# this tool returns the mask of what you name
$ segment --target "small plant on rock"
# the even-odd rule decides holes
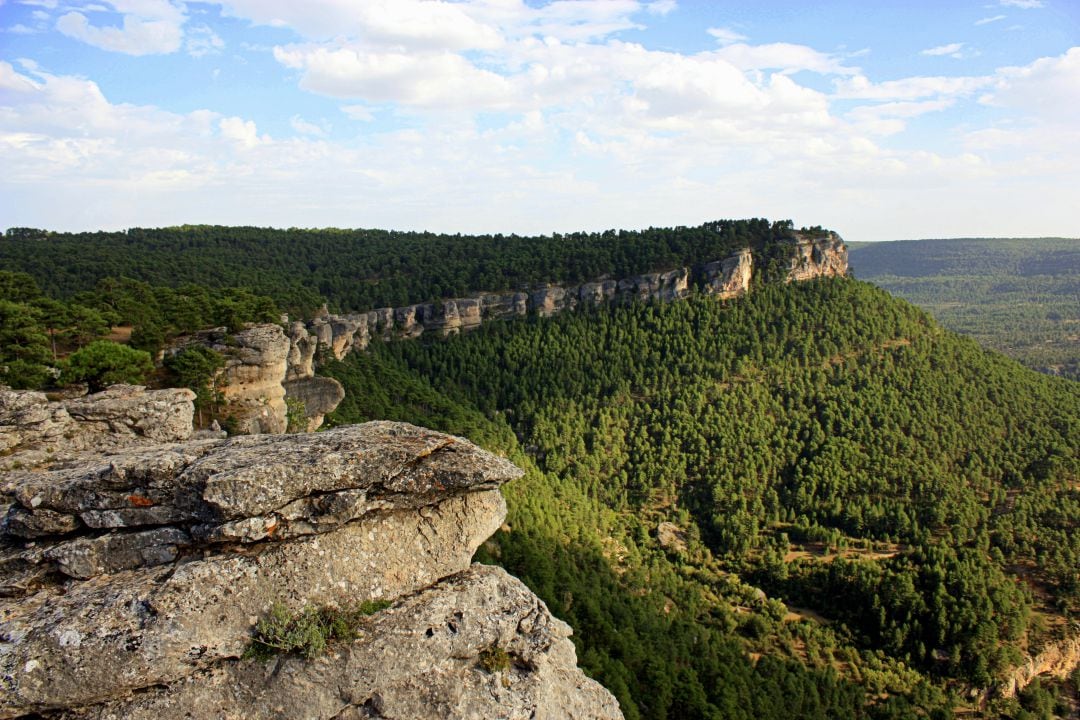
[[[479,659],[479,666],[489,673],[494,674],[508,670],[511,664],[510,657],[506,650],[496,645],[494,645],[480,652]]]
[[[322,654],[330,641],[349,641],[358,637],[358,625],[362,618],[372,615],[390,606],[390,602],[383,600],[369,600],[352,609],[303,607],[299,612],[292,612],[284,604],[277,602],[273,604],[268,615],[257,623],[252,641],[244,654],[245,658],[267,660],[277,654],[298,653],[309,659]]]

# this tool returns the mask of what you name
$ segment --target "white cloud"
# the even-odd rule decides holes
[[[221,119],[218,124],[222,137],[234,142],[237,146],[246,149],[251,149],[262,143],[270,142],[267,136],[259,137],[255,121],[247,120],[234,116]]]
[[[960,53],[965,43],[952,43],[923,50],[919,54],[926,56],[949,56],[955,58],[962,58],[964,54]]]
[[[846,116],[861,130],[869,134],[882,136],[895,135],[907,129],[907,120],[931,113],[947,110],[955,105],[955,99],[937,99],[917,102],[894,102],[860,106],[850,111]]]
[[[7,32],[15,34],[33,34],[39,31],[20,23],[4,29],[4,32]]]
[[[425,54],[394,52],[375,53],[356,47],[291,46],[274,48],[274,57],[285,66],[303,71],[300,87],[313,92],[343,98],[362,98],[376,102],[394,102],[422,108],[496,108],[504,106],[511,100],[512,90],[508,82],[500,75],[477,67],[459,55],[451,53]]]
[[[1042,8],[1046,4],[1041,0],[1000,0],[1000,6],[1013,7],[1024,9],[1029,9]]]
[[[352,119],[363,122],[370,122],[376,118],[370,109],[362,105],[345,105],[340,108],[344,113]]]
[[[224,41],[208,26],[203,25],[188,28],[185,43],[185,51],[193,57],[200,58],[208,55],[220,53],[225,46]]]
[[[1000,15],[991,16],[983,18],[973,23],[977,26],[985,25],[999,21],[1004,19],[1008,16],[999,14]]]
[[[296,131],[302,135],[306,135],[318,137],[324,136],[326,132],[321,126],[307,121],[298,115],[294,115],[290,120],[290,124]]]
[[[1080,106],[1080,47],[1074,47],[1061,56],[1041,58],[1025,66],[1001,68],[990,91],[982,100],[985,104],[1035,112],[1040,120],[1061,123],[1075,127],[1075,109]]]
[[[183,36],[182,27],[187,18],[181,8],[166,0],[112,0],[111,5],[122,17],[121,27],[92,25],[86,15],[77,11],[67,12],[57,20],[56,27],[63,34],[102,49],[133,55],[162,54],[174,52],[181,47]]]
[[[723,45],[728,45],[744,41],[748,39],[746,36],[730,28],[722,27],[718,28],[711,28],[707,29],[708,34],[716,38],[719,43]]]
[[[312,0],[301,3],[290,0],[225,0],[221,3],[230,14],[250,20],[258,24],[291,27],[308,39],[325,40],[340,37],[354,37],[383,46],[395,46],[411,49],[459,50],[497,47],[501,43],[500,35],[494,28],[472,18],[461,4],[436,0],[369,0],[359,3],[348,0]]]
[[[741,43],[725,46],[714,53],[741,70],[775,69],[790,72],[805,70],[823,74],[855,74],[858,69],[845,66],[837,57],[817,51],[807,46],[785,43],[775,43],[753,46]]]
[[[843,78],[835,81],[834,97],[841,99],[876,100],[911,100],[939,96],[949,97],[968,96],[992,84],[994,79],[989,76],[974,77],[970,76],[916,76],[878,83],[871,82],[866,76],[860,74],[850,78]]]
[[[651,0],[653,1],[646,4],[646,9],[650,14],[659,15],[667,15],[678,7],[676,0]]]

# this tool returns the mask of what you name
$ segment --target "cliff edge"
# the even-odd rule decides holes
[[[0,717],[107,718],[620,718],[615,698],[578,669],[569,630],[524,585],[498,568],[469,564],[475,548],[502,524],[506,509],[498,485],[522,474],[515,466],[459,438],[400,423],[376,422],[312,434],[203,439],[76,454],[37,470],[10,469],[0,477]],[[267,659],[244,658],[260,621],[274,614],[301,617],[316,612],[347,618],[350,640],[331,641],[324,652],[310,658],[287,653]],[[380,601],[372,615],[354,611],[366,601]]]

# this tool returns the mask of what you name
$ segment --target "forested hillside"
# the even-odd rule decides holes
[[[1080,239],[1043,238],[1035,239],[974,239],[906,241],[851,244],[850,259],[854,274],[930,311],[946,327],[964,334],[1035,369],[1080,380]]]
[[[977,709],[988,716],[1039,717],[1066,709],[1077,682],[1033,684],[1018,699],[981,701],[971,695],[996,686],[1028,651],[1065,636],[1078,609],[1080,388],[1068,381],[1037,375],[941,329],[923,313],[862,282],[836,280],[767,287],[729,305],[701,297],[670,304],[640,304],[488,326],[452,341],[381,343],[328,368],[348,389],[335,422],[394,417],[459,433],[506,453],[529,470],[526,478],[509,487],[509,524],[483,554],[519,575],[575,628],[581,664],[618,695],[628,718],[948,717],[954,708]]]
[[[1045,718],[1077,712],[1078,676],[1038,680],[1011,698],[997,692],[1027,656],[1075,636],[1080,592],[1080,384],[1035,373],[941,328],[929,315],[869,284],[845,278],[781,284],[791,253],[791,224],[754,220],[714,222],[700,227],[546,237],[457,237],[410,233],[195,227],[74,235],[15,229],[0,242],[0,312],[4,313],[0,381],[28,387],[71,375],[71,360],[118,323],[131,328],[131,351],[155,351],[167,337],[211,325],[278,320],[279,309],[354,308],[393,305],[552,280],[571,282],[715,260],[749,244],[762,268],[748,297],[728,302],[692,293],[688,301],[588,307],[551,317],[496,320],[458,338],[381,342],[322,367],[347,389],[331,424],[395,418],[463,435],[510,457],[528,472],[508,487],[509,521],[478,554],[522,577],[574,630],[581,664],[616,694],[628,718],[946,718],[960,712],[986,717]],[[959,287],[997,287],[988,270],[963,266],[961,259],[924,260],[920,272],[966,270]],[[1067,252],[1031,277],[1076,281],[1048,271],[1067,262]]]
[[[462,296],[479,291],[517,290],[533,282],[580,282],[606,275],[617,278],[643,272],[722,259],[744,247],[754,248],[764,262],[762,277],[770,273],[770,259],[777,260],[774,275],[783,273],[793,248],[775,240],[792,237],[792,223],[755,220],[720,220],[699,226],[528,237],[513,235],[470,236],[378,230],[305,229],[199,226],[153,229],[134,228],[125,232],[59,233],[23,228],[9,228],[0,242],[0,269],[28,272],[47,294],[62,298],[93,289],[105,278],[130,278],[158,286],[196,284],[213,288],[244,287],[271,297],[294,315],[306,315],[325,301],[335,310],[366,310]]]

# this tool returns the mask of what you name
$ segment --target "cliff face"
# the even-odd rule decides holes
[[[787,280],[788,282],[808,280],[819,277],[834,277],[846,275],[848,268],[848,250],[839,235],[834,232],[829,232],[823,236],[813,237],[797,234],[795,238],[796,253],[792,260]]]
[[[188,718],[286,718],[621,717],[612,696],[577,670],[568,628],[518,581],[497,568],[468,565],[474,550],[503,522],[505,506],[497,486],[522,474],[510,463],[457,438],[398,423],[378,422],[315,434],[208,439],[77,456],[38,471],[12,470],[0,477],[0,656],[0,717]],[[286,654],[268,662],[242,658],[255,625],[277,602],[296,614],[309,607],[348,609],[375,598],[390,606],[367,619],[353,618],[357,639],[333,644],[314,660]],[[484,660],[497,651],[506,661],[494,666]]]
[[[1033,656],[1027,656],[1022,664],[1010,672],[1005,682],[999,686],[998,691],[1001,696],[1008,698],[1013,697],[1039,676],[1050,677],[1056,679],[1065,679],[1080,666],[1080,629],[1074,627],[1071,635],[1063,639],[1049,643]]]
[[[727,258],[695,267],[681,267],[667,272],[647,273],[618,280],[603,279],[578,285],[544,284],[518,292],[480,294],[470,297],[341,315],[321,314],[306,325],[307,335],[295,330],[303,347],[322,346],[336,359],[341,359],[351,351],[365,349],[373,337],[388,339],[412,339],[429,332],[443,337],[476,328],[488,320],[535,313],[544,317],[586,305],[637,300],[672,301],[688,297],[695,282],[706,293],[722,299],[735,298],[748,292],[754,269],[753,253],[746,247]],[[790,240],[795,249],[787,282],[843,275],[847,273],[847,248],[836,232],[815,238],[797,233]]]
[[[221,328],[181,340],[180,345],[197,341],[225,355],[223,414],[235,417],[239,433],[281,433],[287,429],[289,400],[303,409],[304,421],[299,429],[315,430],[344,397],[338,381],[313,374],[320,357],[342,359],[354,350],[365,350],[373,339],[413,339],[430,332],[443,338],[479,327],[488,320],[527,315],[530,311],[544,317],[583,306],[639,300],[672,301],[686,298],[694,286],[719,299],[735,298],[748,293],[754,271],[754,254],[746,247],[730,257],[696,267],[683,267],[664,272],[647,273],[617,280],[603,279],[578,285],[543,284],[517,292],[483,293],[470,297],[334,316],[324,309],[306,323],[294,322],[286,332],[276,325],[256,325],[232,335]],[[847,271],[847,248],[836,233],[813,237],[796,234],[792,237],[793,254],[787,282],[842,275]]]

